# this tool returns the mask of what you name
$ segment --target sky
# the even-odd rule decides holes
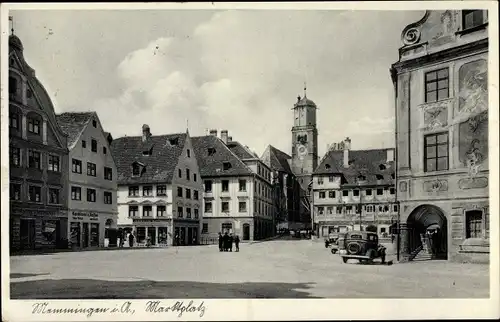
[[[111,132],[114,137],[141,135],[142,124],[148,124],[153,135],[185,132],[187,127],[191,136],[205,135],[209,129],[228,130],[230,136],[261,155],[269,144],[291,154],[293,116],[292,109],[298,95],[304,96],[304,81],[307,85],[307,97],[317,104],[319,157],[326,152],[327,145],[351,137],[353,150],[394,147],[394,93],[389,71],[390,65],[398,60],[398,49],[402,46],[401,33],[405,26],[423,17],[423,11],[257,10],[43,10],[18,10],[9,12],[14,18],[15,34],[23,41],[25,58],[51,96],[57,113],[73,111],[96,111],[105,130]]]

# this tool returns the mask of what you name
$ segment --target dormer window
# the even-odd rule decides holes
[[[484,14],[483,10],[463,10],[462,13],[462,22],[463,30],[470,29],[481,25],[484,24]]]
[[[386,166],[384,164],[380,164],[379,167],[379,168],[381,171],[386,170]]]
[[[135,176],[139,176],[140,174],[141,168],[139,164],[138,163],[134,163],[132,166],[132,175]]]
[[[359,175],[358,177],[358,181],[366,181],[366,177],[363,175]]]
[[[326,169],[330,169],[331,168],[330,164],[326,164],[325,167]]]
[[[172,146],[177,146],[179,143],[178,137],[174,137],[176,138],[170,138],[169,140],[169,144]]]
[[[92,120],[92,124],[94,128],[97,128],[97,124],[96,120]]]
[[[231,169],[232,166],[230,162],[223,162],[223,170],[227,170]]]
[[[384,179],[383,175],[377,174],[376,177],[377,180],[383,180]]]
[[[391,175],[391,179],[395,179],[395,173],[392,173]]]
[[[208,148],[208,156],[212,156],[214,155],[216,151],[215,148]]]

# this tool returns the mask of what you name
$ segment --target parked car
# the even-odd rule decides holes
[[[378,233],[365,231],[348,231],[339,242],[339,253],[344,263],[346,263],[350,259],[358,259],[360,263],[371,263],[375,259],[380,258],[383,264],[384,262],[385,264],[386,250],[385,246],[379,244]]]

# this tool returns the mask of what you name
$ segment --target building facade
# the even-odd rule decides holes
[[[395,196],[395,176],[394,149],[351,150],[351,140],[347,137],[343,142],[333,145],[322,160],[320,164],[313,174],[312,195],[313,215],[317,237],[327,237],[331,234],[353,230],[364,230],[371,225],[377,227],[377,231],[381,237],[388,237],[393,232],[398,216],[398,208]]]
[[[434,258],[458,260],[488,260],[489,246],[488,94],[488,18],[486,10],[447,10],[443,11],[427,11],[421,20],[407,26],[402,33],[403,46],[399,49],[399,61],[392,65],[391,71],[396,93],[397,197],[401,207],[400,219],[401,249],[404,257],[410,259],[419,253],[428,251],[428,242],[432,240],[432,253]]]
[[[229,137],[227,131],[221,131],[221,138],[217,138],[217,130],[211,130],[209,136],[194,137],[193,141],[202,179],[204,183],[204,208],[202,233],[204,238],[211,241],[221,233],[227,232],[239,235],[242,240],[256,240],[273,236],[275,231],[274,226],[271,181],[271,171],[265,164],[260,161],[256,155],[240,144]]]
[[[199,244],[203,214],[203,188],[197,161],[191,138],[188,133],[153,136],[148,126],[144,124],[142,137],[123,137],[113,140],[111,148],[117,166],[118,176],[118,227],[133,234],[137,243],[145,244],[147,238],[152,245],[177,245],[181,246]]]
[[[10,246],[12,250],[48,248],[67,248],[67,228],[68,222],[67,201],[68,159],[67,136],[57,124],[54,107],[48,94],[35,75],[35,71],[26,62],[23,55],[23,46],[18,36],[10,35],[9,40],[9,152],[10,165],[9,170],[10,188]]]
[[[83,112],[81,113],[64,113],[57,115],[57,122],[64,132],[68,134],[69,163],[68,167],[69,173],[69,183],[67,187],[68,201],[68,234],[71,247],[76,248],[101,247],[109,246],[108,234],[110,229],[115,229],[117,224],[117,184],[116,179],[117,173],[115,164],[112,156],[108,139],[108,133],[104,132],[96,112]],[[116,240],[113,240],[111,246],[116,246]]]

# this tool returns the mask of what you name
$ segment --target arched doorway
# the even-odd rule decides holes
[[[247,224],[243,224],[243,240],[250,240],[250,225],[246,223]]]
[[[421,205],[414,209],[407,219],[408,233],[408,250],[410,254],[414,253],[417,249],[421,248],[426,249],[431,254],[433,259],[447,259],[448,242],[447,233],[447,219],[443,212],[439,207],[431,205]]]

